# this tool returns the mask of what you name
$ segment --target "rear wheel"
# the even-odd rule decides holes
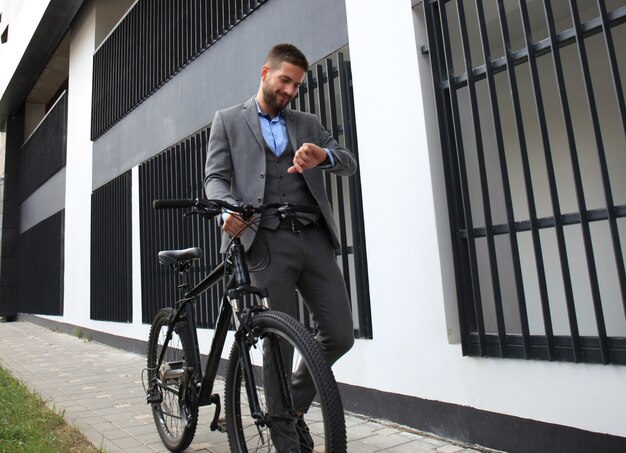
[[[172,312],[172,308],[164,308],[157,313],[151,328],[148,344],[148,376],[149,380],[148,399],[151,404],[156,427],[163,442],[170,451],[179,452],[188,447],[192,441],[196,430],[198,414],[198,404],[196,390],[196,381],[193,371],[196,367],[192,345],[187,332],[185,319],[178,322],[167,345],[164,346],[169,322]],[[163,361],[160,367],[156,370],[156,365],[164,347],[165,351]]]
[[[267,311],[254,315],[250,324],[256,341],[245,341],[245,351],[241,350],[240,342],[235,342],[231,351],[225,385],[225,407],[229,442],[232,452],[283,452],[287,450],[342,453],[346,451],[345,421],[339,392],[333,375],[319,344],[309,332],[296,320],[280,312]],[[304,372],[310,374],[317,397],[304,416],[304,422],[297,417],[297,412],[307,409],[296,407],[300,401],[308,401],[301,391],[293,392],[295,380],[301,381]],[[250,358],[253,370],[254,386],[260,409],[259,413],[252,415],[250,407],[255,395],[248,395],[243,363],[246,357]],[[282,390],[269,390],[268,381],[276,378],[277,374],[271,372],[277,362],[284,365]],[[271,361],[266,358],[271,355],[280,359]]]

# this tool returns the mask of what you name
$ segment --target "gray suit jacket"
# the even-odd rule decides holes
[[[265,185],[266,160],[264,148],[264,142],[255,101],[253,96],[247,102],[221,111],[217,111],[211,128],[206,162],[204,185],[207,197],[211,199],[220,199],[233,203],[249,203],[255,205],[263,204]],[[303,175],[310,191],[317,202],[328,227],[335,249],[340,247],[339,235],[325,189],[323,172],[328,171],[340,175],[352,175],[356,170],[356,160],[351,152],[337,143],[329,132],[325,130],[315,115],[286,109],[285,120],[290,143],[294,151],[298,150],[303,143],[313,143],[323,148],[329,149],[337,163],[332,169],[324,170],[317,168],[305,170]],[[249,250],[256,233],[249,227],[241,238],[245,248]],[[222,251],[224,253],[229,239],[225,234],[222,241]]]

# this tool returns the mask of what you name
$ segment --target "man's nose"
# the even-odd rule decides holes
[[[288,85],[286,90],[288,94],[292,97],[294,97],[297,93],[297,92],[298,89],[296,85]]]

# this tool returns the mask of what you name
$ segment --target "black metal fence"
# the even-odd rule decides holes
[[[203,177],[209,129],[205,128],[145,162],[139,166],[140,223],[141,247],[142,317],[143,323],[151,323],[156,313],[160,308],[172,305],[180,296],[178,289],[178,276],[170,269],[160,265],[157,259],[157,254],[160,250],[177,249],[197,246],[203,249],[204,257],[200,262],[195,264],[190,274],[192,284],[198,283],[212,268],[221,262],[218,245],[220,235],[214,222],[195,217],[183,218],[184,210],[179,209],[155,211],[152,207],[153,199],[204,198]],[[222,292],[220,288],[215,287],[202,295],[197,305],[198,325],[205,328],[212,328],[217,318]]]
[[[51,177],[63,168],[66,162],[67,142],[67,92],[65,92],[51,109],[31,135],[27,138],[20,151],[20,169],[19,188],[20,202],[22,202]]]
[[[205,251],[205,257],[195,268],[192,279],[196,282],[223,259],[219,255],[220,234],[214,221],[208,222],[198,219],[184,219],[180,210],[161,211],[157,212],[152,209],[152,200],[156,198],[204,198],[203,178],[209,129],[207,128],[182,141],[169,149],[140,165],[141,260],[143,299],[143,322],[151,322],[158,308],[170,305],[177,296],[177,280],[170,270],[159,265],[156,256],[159,250],[199,246]],[[341,252],[338,257],[351,298],[355,320],[356,336],[369,339],[372,335],[359,176],[344,179],[329,175],[326,185],[341,233]],[[325,126],[339,142],[353,150],[358,157],[351,92],[350,61],[345,61],[342,52],[335,55],[313,66],[292,107],[317,114]],[[198,305],[198,323],[203,327],[214,327],[221,296],[221,288],[215,288],[205,295]],[[301,320],[310,325],[305,307],[300,305]]]
[[[64,251],[65,237],[64,233],[65,217],[65,210],[56,213],[20,234],[17,242],[18,252],[18,264],[16,272],[18,277],[18,289],[19,311],[25,313],[52,315],[63,315],[64,277]]]
[[[626,120],[622,76],[626,51],[626,6],[621,2],[603,1],[591,2],[561,1],[477,2],[424,0],[424,4],[448,196],[456,280],[464,354],[584,362],[626,364],[626,278],[624,266],[626,218]]]
[[[97,50],[94,56],[91,136],[94,141],[136,107],[183,68],[267,0],[138,0],[111,34]]]
[[[90,315],[91,319],[105,321],[132,322],[132,179],[131,172],[128,171],[92,193],[91,208],[91,290]]]

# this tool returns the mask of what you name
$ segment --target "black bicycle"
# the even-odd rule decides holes
[[[160,309],[153,321],[148,339],[147,378],[147,401],[151,406],[157,429],[164,444],[170,451],[179,452],[190,446],[196,431],[199,407],[214,404],[215,411],[210,430],[226,432],[232,452],[280,451],[299,447],[302,452],[345,452],[347,447],[343,407],[336,382],[319,344],[311,333],[301,323],[284,313],[272,311],[267,290],[252,286],[243,246],[238,238],[233,238],[224,261],[195,286],[189,290],[188,270],[204,255],[198,247],[158,252],[160,264],[170,266],[179,274],[184,295],[172,307]],[[311,212],[314,208],[284,204],[234,206],[220,200],[154,200],[153,208],[189,208],[185,215],[197,215],[209,219],[227,210],[240,214],[251,228],[255,228],[262,213],[271,210],[282,219],[297,219],[300,212]],[[227,282],[206,367],[202,370],[197,336],[194,303],[200,295],[225,278]],[[291,393],[291,379],[309,373],[317,392],[316,400],[306,415],[306,423],[294,408]],[[236,328],[224,385],[225,419],[220,418],[220,395],[212,393],[231,319]],[[243,302],[245,295],[252,295],[253,304]]]

